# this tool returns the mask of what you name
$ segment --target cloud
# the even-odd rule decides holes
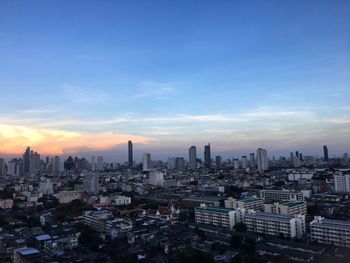
[[[161,83],[153,81],[146,80],[141,82],[140,87],[136,92],[136,95],[133,96],[136,98],[148,98],[163,99],[167,98],[168,95],[173,94],[176,90],[173,85],[174,84],[168,83]]]
[[[65,83],[60,86],[60,89],[63,94],[64,99],[68,100],[74,103],[85,104],[96,104],[101,103],[106,101],[110,98],[110,94],[102,91],[99,89],[91,90],[87,88],[83,88],[79,86]]]
[[[20,154],[26,146],[30,146],[37,151],[44,154],[54,154],[73,153],[78,151],[83,148],[86,150],[107,150],[119,144],[123,144],[129,140],[131,140],[135,143],[145,144],[156,140],[154,138],[128,134],[117,134],[110,132],[104,132],[91,134],[58,130],[31,128],[24,126],[0,124],[0,152],[7,154]]]

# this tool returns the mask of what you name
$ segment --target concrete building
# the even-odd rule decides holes
[[[250,153],[249,156],[249,160],[250,164],[249,164],[251,168],[254,168],[256,166],[255,161],[255,153]]]
[[[205,167],[210,168],[211,168],[211,151],[209,142],[207,146],[206,144],[204,147],[204,163]]]
[[[264,207],[263,205],[264,203],[263,199],[257,198],[249,198],[239,199],[237,200],[231,197],[228,198],[228,199],[224,201],[225,206],[226,208],[239,209],[237,208],[244,209],[252,209],[258,211],[262,211]]]
[[[39,191],[44,194],[48,194],[49,195],[54,193],[53,184],[48,178],[47,180],[39,183]]]
[[[14,201],[11,199],[3,199],[1,200],[0,201],[0,208],[5,209],[12,209],[13,205],[14,205]]]
[[[129,140],[128,143],[128,164],[130,167],[133,166],[133,145],[131,140]]]
[[[98,194],[99,192],[99,178],[98,174],[94,173],[89,173],[85,174],[84,183],[83,181],[84,187],[84,191],[85,191],[89,194]]]
[[[350,221],[332,220],[326,219],[319,216],[315,216],[313,221],[310,224],[311,239],[316,242],[324,244],[350,248]]]
[[[80,200],[82,199],[82,192],[80,191],[62,191],[58,193],[59,204],[60,203],[70,203],[72,201],[77,199]]]
[[[304,201],[283,201],[279,202],[276,202],[272,204],[264,204],[264,212],[269,213],[281,214],[286,215],[292,215],[299,214],[306,215],[307,213],[307,203]]]
[[[328,152],[328,148],[325,144],[323,147],[324,157],[324,161],[327,162],[329,161]]]
[[[242,156],[241,159],[242,169],[246,169],[248,165],[247,158],[246,156]]]
[[[118,196],[114,198],[114,201],[115,205],[120,206],[124,205],[128,205],[131,204],[131,197],[123,196]]]
[[[276,190],[261,190],[259,193],[261,198],[263,199],[265,203],[270,203],[274,202],[287,200],[292,201],[303,201],[303,193],[299,192],[290,191]]]
[[[149,184],[151,185],[158,186],[162,186],[164,181],[163,174],[163,173],[156,171],[155,172],[151,172],[149,175]]]
[[[340,173],[334,175],[334,182],[335,192],[344,193],[349,193],[350,191],[350,174],[343,175]]]
[[[265,149],[259,148],[257,151],[257,158],[258,170],[262,172],[268,170],[268,165],[267,150]]]
[[[151,154],[149,153],[144,153],[143,156],[143,171],[148,171],[152,169],[153,167],[151,158]]]
[[[231,229],[232,230],[235,224],[235,215],[236,213],[234,209],[212,206],[201,205],[201,207],[196,207],[195,210],[195,222],[200,223],[218,226]]]
[[[95,166],[96,170],[100,171],[104,169],[104,165],[103,156],[98,156],[97,159],[96,168]]]
[[[4,159],[0,158],[0,177],[4,177],[6,174],[6,163]]]
[[[195,146],[191,146],[189,149],[189,168],[190,170],[194,170],[197,169],[197,161],[196,148]]]
[[[290,239],[298,238],[302,238],[305,233],[305,215],[285,215],[275,214],[260,212],[253,212],[245,215],[245,222],[247,229],[247,231],[251,233],[262,234],[270,236],[292,238]]]

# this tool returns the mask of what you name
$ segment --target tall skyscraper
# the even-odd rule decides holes
[[[251,153],[249,154],[250,158],[250,167],[255,167],[255,153]]]
[[[211,155],[210,146],[209,142],[207,146],[206,144],[204,147],[204,163],[205,167],[210,168],[211,166]]]
[[[193,170],[197,168],[197,161],[196,148],[195,146],[191,146],[189,149],[189,169]]]
[[[247,157],[246,156],[242,156],[241,158],[242,168],[245,169],[247,168]]]
[[[84,184],[84,189],[87,193],[92,194],[98,194],[99,190],[99,176],[95,173],[90,173],[85,175],[83,186]]]
[[[328,162],[329,159],[328,154],[328,148],[325,144],[323,147],[324,155],[324,161],[327,162]]]
[[[258,170],[260,171],[264,171],[268,169],[268,165],[267,150],[265,149],[259,148],[257,151],[257,156]]]
[[[144,153],[143,156],[143,171],[147,171],[151,170],[153,165],[152,166],[151,154],[149,153]]]
[[[130,167],[133,166],[133,145],[131,140],[129,140],[128,143],[128,164]]]
[[[104,169],[104,165],[103,156],[99,156],[97,157],[96,170],[102,170]]]
[[[215,160],[216,166],[220,166],[222,161],[222,157],[219,155],[218,154],[215,158]]]
[[[31,162],[30,158],[31,152],[30,147],[27,147],[25,152],[23,156],[24,166],[24,174],[27,175],[31,174]]]

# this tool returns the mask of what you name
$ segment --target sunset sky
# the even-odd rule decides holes
[[[211,142],[213,155],[220,154],[228,158],[255,151],[259,147],[267,148],[269,155],[288,155],[290,151],[298,150],[308,154],[321,154],[323,145],[327,144],[331,156],[350,151],[350,1],[303,1],[299,0],[281,1],[181,1],[141,1],[29,1],[1,0],[0,8],[0,158],[22,154],[26,146],[30,146],[44,155],[58,154],[103,155],[109,160],[126,161],[126,143],[130,138],[135,144],[136,159],[140,160],[141,152],[150,152],[157,159],[180,154],[186,157],[190,145],[196,145],[201,156],[204,144]]]

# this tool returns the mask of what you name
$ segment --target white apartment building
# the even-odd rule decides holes
[[[346,192],[350,192],[350,174],[342,175],[341,173],[339,174],[334,175],[334,180],[335,192],[346,193]]]
[[[123,196],[118,196],[114,198],[114,201],[115,205],[120,206],[124,205],[128,205],[131,204],[131,197]]]
[[[215,206],[207,206],[203,204],[199,207],[195,208],[195,221],[198,223],[213,225],[231,229],[232,230],[236,222],[235,221],[235,217],[236,213],[233,209]]]
[[[276,202],[272,204],[264,204],[264,212],[269,213],[279,214],[288,215],[300,214],[305,215],[307,214],[307,205],[305,201],[282,201],[280,202]]]
[[[226,208],[230,208],[237,209],[237,208],[244,209],[253,209],[258,211],[262,211],[264,207],[263,205],[264,203],[263,199],[257,198],[248,198],[238,199],[238,200],[231,197],[228,198],[228,199],[224,201],[224,202]]]
[[[320,216],[315,216],[313,221],[310,224],[311,239],[319,243],[337,246],[350,248],[350,222],[348,221],[334,220],[326,219]]]
[[[287,215],[275,214],[260,212],[252,212],[245,215],[245,223],[247,227],[247,231],[251,233],[263,234],[265,235],[279,237],[282,235],[285,237],[293,239],[296,238],[301,238],[305,233],[305,215]]]
[[[303,201],[303,193],[301,192],[288,191],[280,190],[261,190],[260,192],[260,196],[264,201],[265,203],[269,203],[287,200],[292,201]]]

